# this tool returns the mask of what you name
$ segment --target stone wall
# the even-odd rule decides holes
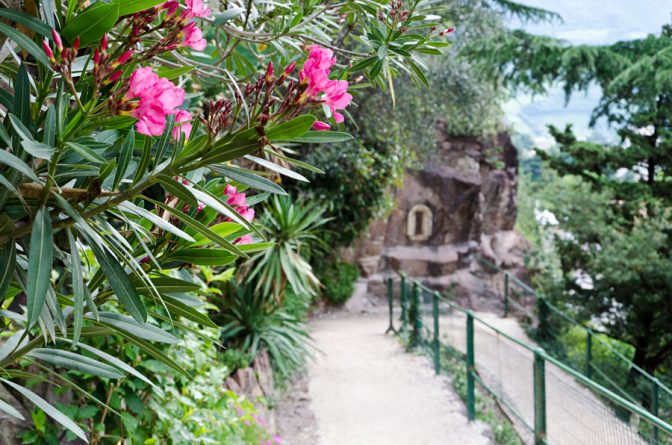
[[[357,241],[353,247],[343,252],[344,257],[358,264],[363,279],[367,281],[365,288],[369,296],[385,296],[385,280],[399,270],[420,279],[428,286],[441,290],[452,288],[462,303],[477,309],[487,309],[500,303],[496,297],[495,284],[499,278],[481,267],[475,258],[480,255],[507,269],[522,273],[524,253],[528,247],[527,241],[515,231],[518,166],[516,150],[507,132],[488,139],[449,136],[444,130],[445,126],[440,121],[437,125],[437,154],[421,170],[408,172],[402,189],[395,191],[395,208],[386,220],[375,221],[370,225],[368,234]],[[426,236],[417,226],[422,224],[423,213],[414,214],[416,208],[431,210],[431,232]]]
[[[274,432],[277,430],[276,423],[275,412],[269,408],[270,402],[274,402],[276,398],[276,394],[270,358],[265,350],[257,355],[250,367],[238,369],[226,379],[223,386],[239,395],[243,395],[254,404],[258,411],[258,417],[260,422],[270,431]]]

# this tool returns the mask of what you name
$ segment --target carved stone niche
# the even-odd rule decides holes
[[[433,215],[431,209],[425,205],[421,204],[416,204],[409,210],[407,218],[407,236],[412,241],[419,242],[426,241],[431,237],[432,233]]]

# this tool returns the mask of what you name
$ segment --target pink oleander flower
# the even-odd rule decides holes
[[[255,213],[254,209],[244,206],[240,206],[242,207],[237,207],[236,210],[240,215],[244,219],[248,222],[250,222],[254,219]]]
[[[242,245],[249,244],[253,243],[253,238],[249,235],[244,235],[244,236],[237,238],[234,242],[234,244]]]
[[[325,91],[323,98],[324,103],[329,107],[337,123],[342,123],[344,119],[343,114],[336,112],[336,110],[344,110],[350,103],[353,97],[347,92],[348,86],[348,82],[344,80],[332,80]]]
[[[307,95],[316,97],[329,108],[334,118],[335,122],[340,123],[344,122],[344,116],[336,110],[343,110],[350,104],[352,97],[347,91],[349,83],[344,80],[333,80],[329,78],[331,67],[335,64],[336,60],[331,50],[323,48],[317,45],[311,45],[309,55],[300,73],[300,80],[307,83],[306,93]],[[316,130],[325,130],[329,128],[316,128]]]
[[[331,67],[335,64],[336,60],[331,50],[323,48],[317,45],[313,45],[309,47],[309,55],[300,72],[300,81],[309,83],[305,93],[314,97],[325,90],[329,81],[328,77]]]
[[[125,96],[125,100],[140,99],[136,107],[130,114],[138,119],[136,130],[142,134],[150,136],[160,136],[165,129],[166,121],[166,116],[175,113],[177,107],[181,106],[184,101],[185,91],[166,79],[160,77],[148,67],[136,69],[130,77],[128,90]]]
[[[235,187],[229,184],[224,188],[224,193],[227,197],[227,204],[233,207],[238,214],[244,219],[250,223],[254,218],[255,214],[255,210],[247,206],[246,197],[245,193],[239,193]],[[227,221],[231,221],[231,219],[227,219]]]
[[[185,134],[185,139],[188,140],[191,133],[192,127],[191,120],[192,122],[192,117],[191,113],[185,110],[178,110],[175,114],[175,125],[173,129],[172,136],[174,140],[179,141],[182,132]]]
[[[312,129],[318,131],[325,131],[330,129],[330,125],[322,121],[315,121],[313,125],[312,124]]]
[[[210,9],[206,7],[203,0],[187,0],[185,1],[187,8],[187,12],[190,18],[197,17],[203,18],[205,17],[209,17],[212,13]]]
[[[191,22],[185,27],[183,31],[185,36],[181,44],[183,46],[190,47],[198,51],[201,51],[205,49],[207,45],[207,41],[203,37],[201,29],[197,27],[195,23]]]
[[[247,206],[246,199],[246,194],[244,193],[236,193],[234,194],[229,196],[227,203],[228,204],[232,206],[241,207],[245,207]]]

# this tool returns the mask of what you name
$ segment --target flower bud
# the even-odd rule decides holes
[[[81,37],[77,36],[74,41],[72,49],[74,54],[72,55],[76,55],[79,49],[80,43],[80,38]]]
[[[55,63],[56,61],[54,54],[49,45],[48,40],[46,37],[43,41],[43,49],[45,53],[49,59],[52,63]]]
[[[318,131],[325,131],[330,129],[330,125],[322,121],[315,121],[312,126],[312,129]]]
[[[56,48],[57,49],[59,53],[63,51],[63,44],[60,35],[56,32],[55,28],[51,30],[53,40]]]
[[[121,65],[125,63],[133,56],[134,52],[133,50],[129,50],[120,56],[113,64],[114,67]]]
[[[267,83],[268,84],[269,84],[273,82],[273,66],[272,62],[269,62],[266,72],[265,79]]]
[[[94,67],[99,66],[101,58],[100,49],[98,48],[96,48],[94,52],[93,57]]]

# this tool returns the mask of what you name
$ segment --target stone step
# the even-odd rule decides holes
[[[401,271],[413,276],[442,276],[451,274],[456,272],[458,268],[465,266],[464,262],[464,258],[478,246],[475,242],[464,243],[433,247],[431,246],[398,246],[386,248],[383,255],[386,266],[395,271]]]

